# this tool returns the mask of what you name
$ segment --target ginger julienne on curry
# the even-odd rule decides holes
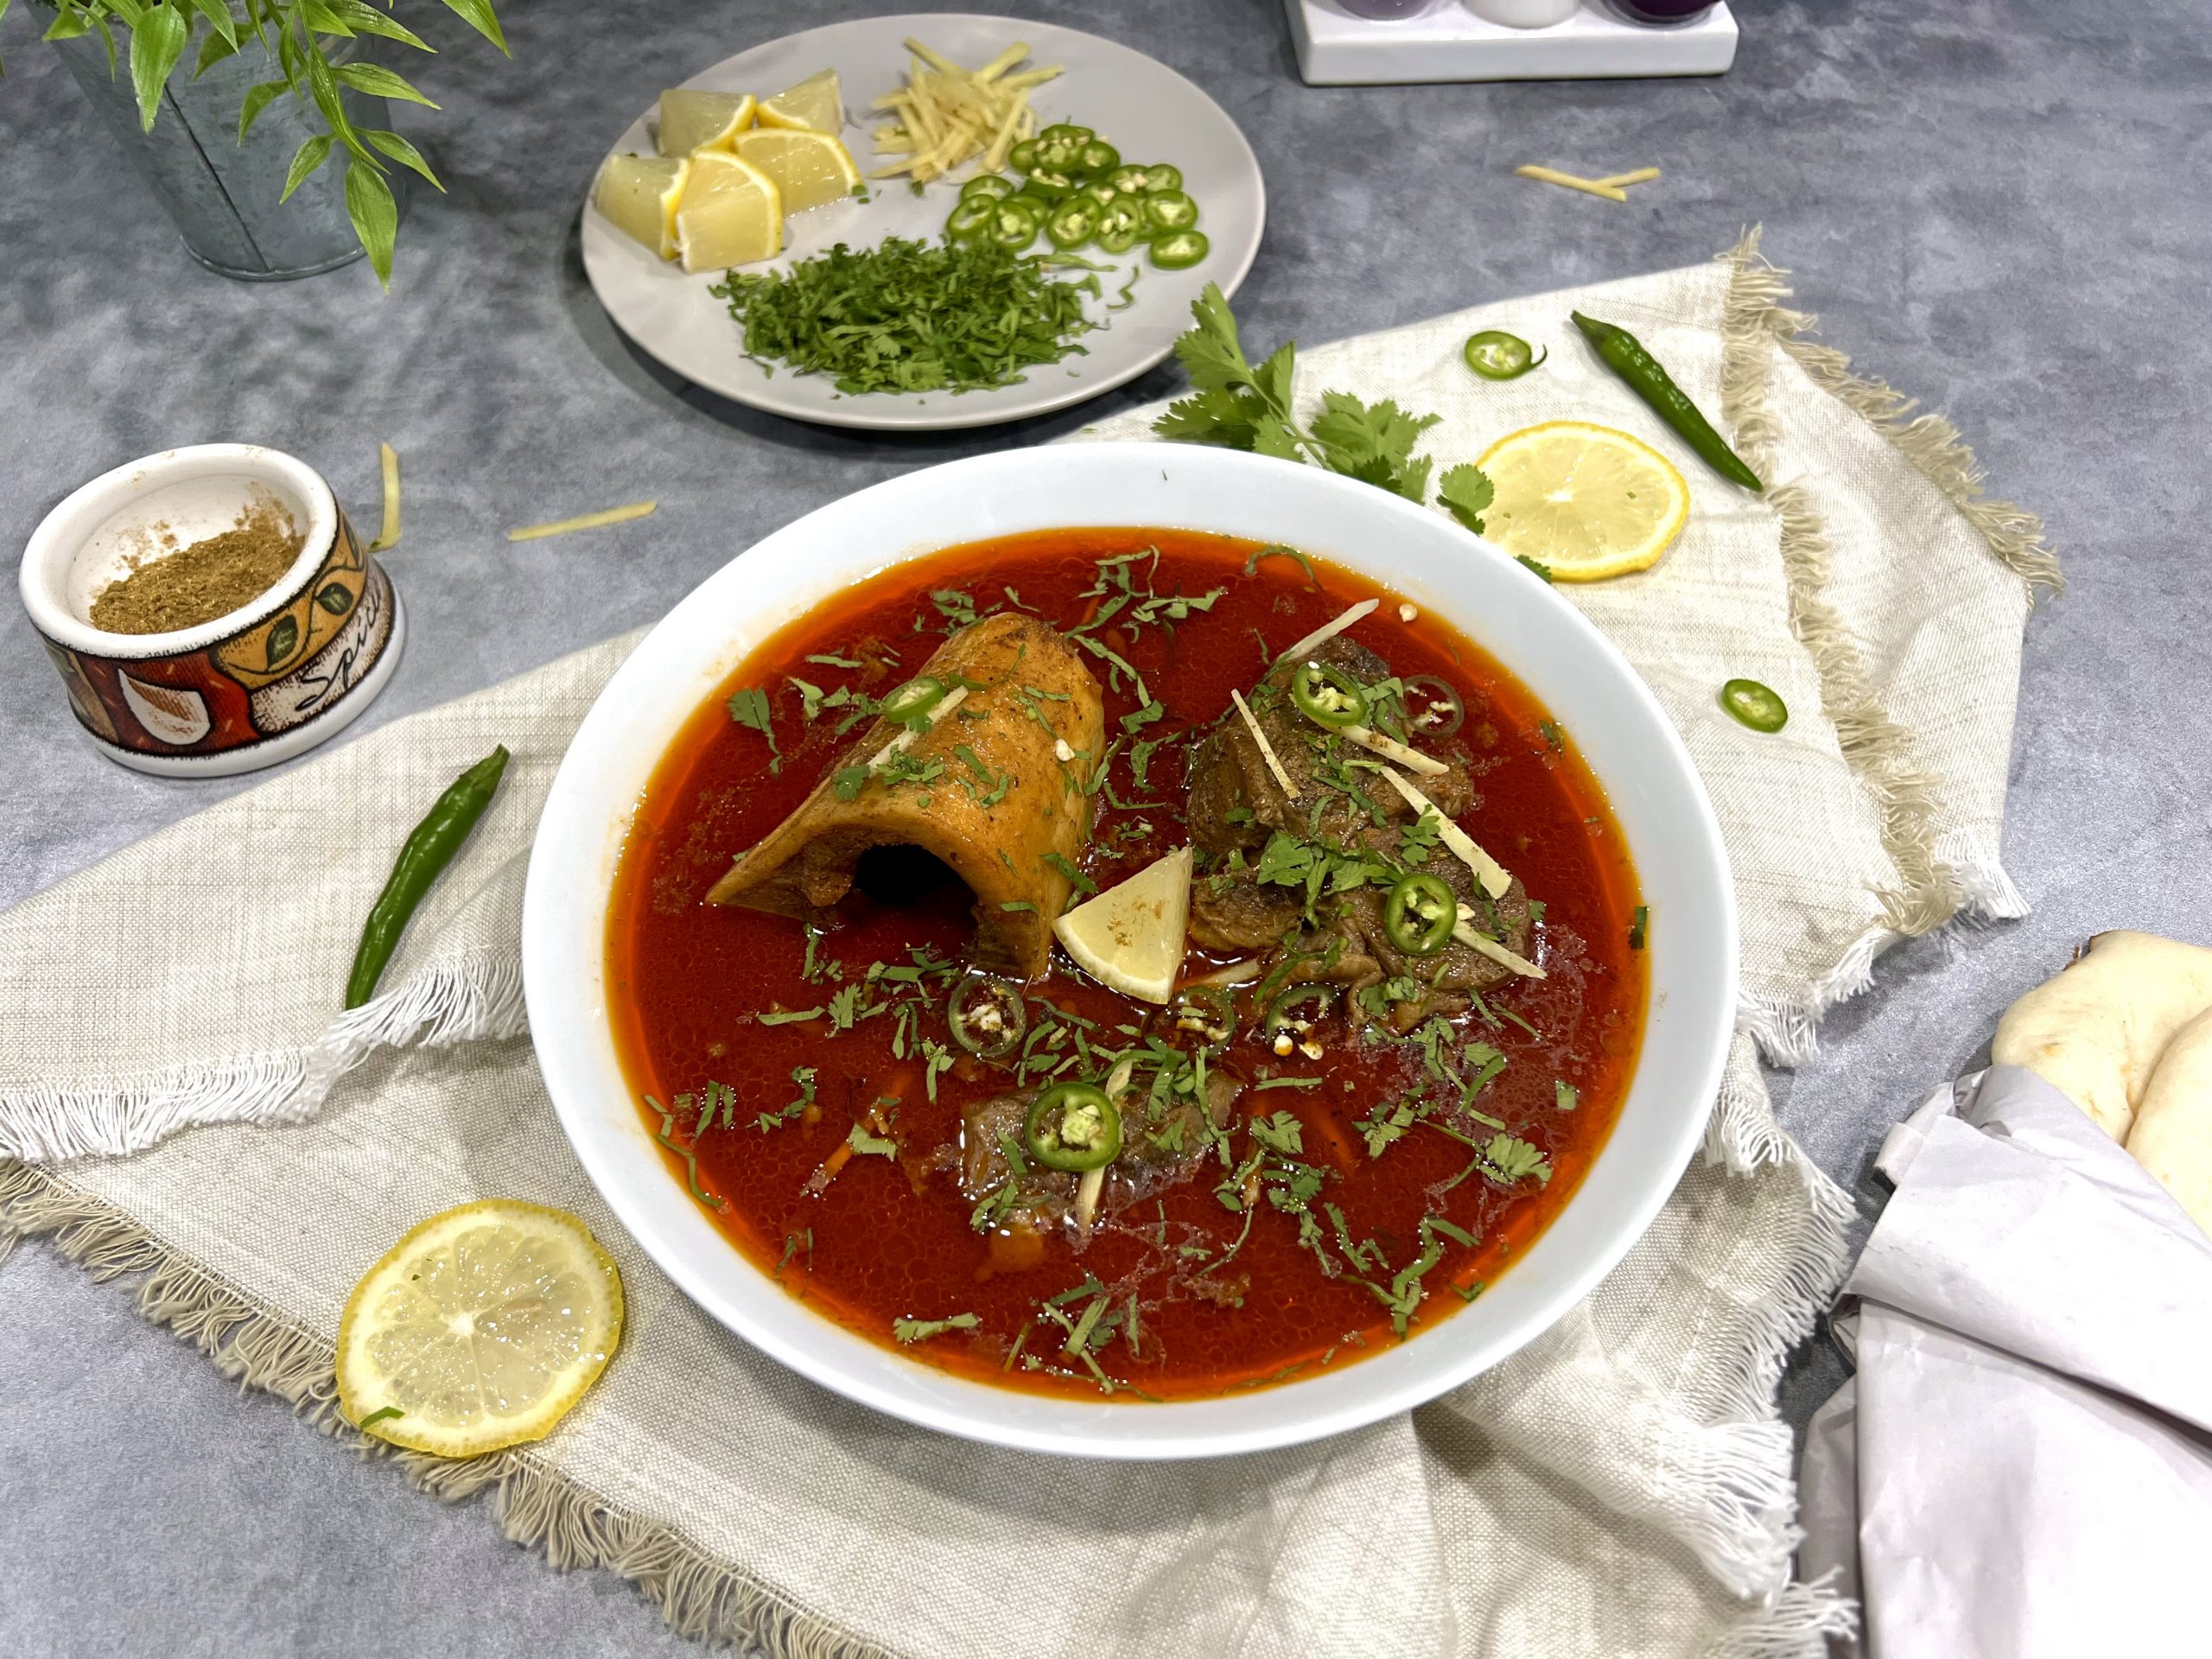
[[[1607,1135],[1633,1071],[1646,1008],[1636,879],[1618,829],[1568,736],[1485,652],[1368,583],[1294,550],[1160,529],[1091,529],[1008,537],[899,565],[801,618],[756,652],[672,743],[639,808],[609,909],[608,979],[623,1063],[674,1175],[748,1256],[823,1315],[928,1363],[982,1381],[1138,1400],[1202,1396],[1306,1374],[1408,1337],[1475,1298],[1558,1213]]]

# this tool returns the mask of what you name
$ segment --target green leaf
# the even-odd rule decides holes
[[[355,62],[337,66],[332,73],[339,82],[365,94],[399,99],[434,108],[439,107],[395,72],[377,64]]]
[[[1477,466],[1463,463],[1446,469],[1439,478],[1438,501],[1458,522],[1475,534],[1482,534],[1484,527],[1482,515],[1494,499],[1494,484]]]
[[[302,14],[309,26],[317,33],[343,38],[352,38],[354,31],[328,7],[318,0],[299,0]]]
[[[349,159],[345,181],[345,193],[350,219],[382,286],[389,290],[397,215],[396,204],[388,183],[374,168]]]
[[[490,0],[444,0],[449,10],[467,22],[505,54],[512,56]]]
[[[76,38],[88,32],[93,27],[93,19],[87,14],[63,10],[57,15],[42,36],[46,41],[59,41]]]
[[[317,592],[314,601],[327,612],[334,616],[343,616],[352,607],[354,601],[353,591],[343,582],[334,581]]]
[[[234,52],[239,42],[236,21],[225,0],[191,0],[192,8],[207,19],[214,35],[222,38]]]
[[[333,142],[329,134],[317,134],[303,141],[293,158],[280,200],[285,200],[309,177],[321,168],[327,158]]]
[[[95,21],[105,48],[107,63],[111,80],[115,79],[118,70],[118,53],[113,34],[106,17],[101,16]]]
[[[401,42],[429,54],[435,50],[416,35],[364,0],[327,0],[323,9],[343,21],[355,35],[373,35]]]
[[[238,130],[238,143],[242,147],[252,125],[271,100],[288,89],[284,81],[279,80],[257,84],[247,91],[242,105]]]
[[[288,614],[278,619],[270,628],[265,639],[265,670],[273,671],[289,658],[297,646],[301,632],[297,620]]]
[[[1171,441],[1198,442],[1247,450],[1254,447],[1256,431],[1237,394],[1225,390],[1198,392],[1173,403],[1153,424],[1154,435]]]
[[[1236,321],[1218,285],[1210,282],[1192,306],[1195,327],[1178,339],[1173,348],[1194,386],[1203,391],[1228,390],[1253,384],[1253,372],[1242,350]]]
[[[1357,478],[1416,501],[1426,500],[1429,461],[1410,460],[1412,448],[1422,433],[1439,421],[1439,416],[1413,416],[1389,399],[1370,405],[1347,393],[1332,391],[1323,395],[1323,411],[1313,423],[1313,435],[1324,451],[1324,460],[1332,470]]]
[[[334,134],[341,136],[350,131],[350,125],[344,110],[339,85],[327,61],[318,49],[305,55],[305,67],[309,92],[315,103],[323,114]]]
[[[142,119],[142,130],[151,131],[167,79],[181,58],[190,33],[190,23],[175,6],[165,3],[143,10],[132,31],[130,57],[132,79]]]
[[[211,31],[204,40],[191,77],[196,80],[215,64],[234,54],[238,49],[235,44],[220,35]]]
[[[363,130],[360,136],[377,149],[415,171],[436,188],[442,191],[442,184],[415,146],[397,133],[383,130]]]

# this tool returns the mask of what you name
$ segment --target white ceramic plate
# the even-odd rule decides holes
[[[687,87],[772,94],[824,67],[838,71],[849,122],[842,136],[865,174],[875,169],[867,105],[905,82],[909,35],[969,67],[988,61],[1014,40],[1027,41],[1034,63],[1065,65],[1065,73],[1034,95],[1041,123],[1066,119],[1095,128],[1132,162],[1170,162],[1182,169],[1211,250],[1198,265],[1175,272],[1152,268],[1141,248],[1116,259],[1089,249],[1084,257],[1114,264],[1089,313],[1111,324],[1079,338],[1085,353],[1029,371],[1025,382],[994,391],[842,395],[826,376],[798,376],[779,364],[772,376],[747,355],[726,302],[708,291],[721,274],[688,275],[613,227],[587,200],[581,220],[586,274],[611,318],[642,349],[684,378],[743,404],[785,416],[834,425],[887,429],[938,429],[988,425],[1057,410],[1124,384],[1161,360],[1189,323],[1189,306],[1209,281],[1233,296],[1255,257],[1265,216],[1264,183],[1254,153],[1226,112],[1192,82],[1141,53],[1091,35],[1030,21],[963,14],[917,14],[874,18],[806,30],[734,55],[683,83]],[[901,180],[869,181],[870,200],[849,200],[790,218],[783,257],[740,269],[751,273],[781,269],[838,243],[869,246],[891,235],[934,240],[957,197],[957,183],[933,183],[918,198]],[[621,134],[612,153],[655,154],[650,109]],[[1126,308],[1109,313],[1133,269],[1141,271]]]
[[[1173,1459],[1250,1452],[1344,1432],[1426,1402],[1503,1359],[1561,1316],[1618,1262],[1657,1212],[1697,1144],[1719,1085],[1736,1007],[1737,938],[1732,888],[1717,823],[1688,753],[1658,703],[1622,657],[1573,607],[1500,553],[1434,513],[1367,485],[1290,462],[1192,446],[1115,443],[1016,450],[918,470],[828,505],[760,541],[682,601],[613,676],[582,727],[553,784],[533,848],[524,909],[522,950],[530,1025],[553,1104],[587,1172],[639,1245],[702,1307],[757,1346],[822,1385],[912,1422],[1001,1446],[1103,1458]],[[1641,1058],[1615,1130],[1573,1199],[1526,1254],[1480,1299],[1408,1342],[1354,1364],[1235,1398],[1143,1406],[995,1389],[928,1367],[816,1316],[746,1260],[686,1194],[648,1134],[617,1061],[607,1012],[604,948],[607,895],[633,810],[666,744],[742,660],[786,621],[882,569],[939,546],[1037,529],[1085,524],[1161,525],[1293,543],[1384,584],[1481,642],[1567,726],[1609,796],[1649,904],[1650,1003]]]

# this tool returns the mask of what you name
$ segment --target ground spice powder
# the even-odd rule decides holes
[[[233,528],[142,563],[104,588],[95,598],[90,615],[94,626],[108,632],[130,634],[157,633],[193,627],[241,608],[281,581],[305,543],[289,513],[277,502],[264,499],[243,511]]]

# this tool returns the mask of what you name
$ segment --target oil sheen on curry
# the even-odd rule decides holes
[[[1138,1402],[1208,1396],[1313,1374],[1408,1338],[1479,1297],[1564,1205],[1606,1137],[1635,1065],[1646,1002],[1639,896],[1625,845],[1572,738],[1482,649],[1370,582],[1293,550],[1172,531],[1098,527],[968,544],[897,567],[798,619],[755,653],[685,728],[654,773],[622,859],[610,916],[609,975],[623,1063],[682,1200],[707,1206],[736,1248],[817,1312],[919,1361],[989,1383]]]

